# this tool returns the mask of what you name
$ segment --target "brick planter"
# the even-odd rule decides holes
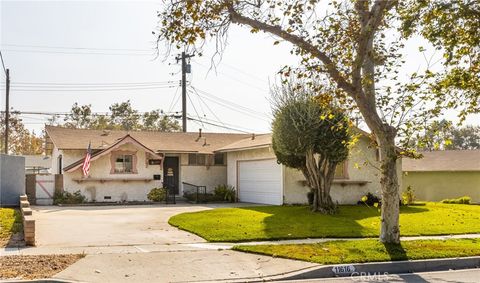
[[[24,236],[25,244],[29,246],[34,246],[35,244],[35,220],[33,217],[29,202],[26,195],[22,195],[21,197],[20,195],[20,207],[22,215]]]

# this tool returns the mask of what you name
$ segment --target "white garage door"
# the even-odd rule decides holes
[[[238,161],[238,184],[239,198],[241,202],[245,202],[280,205],[283,203],[282,180],[281,165],[277,164],[276,159],[267,159],[269,160],[243,161]]]

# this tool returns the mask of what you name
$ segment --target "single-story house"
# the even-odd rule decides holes
[[[46,126],[47,141],[52,157],[53,174],[63,174],[64,190],[71,192],[79,191],[92,201],[147,201],[147,194],[153,187],[173,186],[177,194],[181,195],[189,189],[190,185],[205,186],[210,193],[219,184],[233,185],[237,190],[239,200],[245,202],[272,204],[289,204],[306,203],[308,190],[301,172],[278,164],[271,146],[271,134],[256,135],[223,133],[183,132],[170,133],[147,131],[114,131],[75,129]],[[342,204],[354,204],[367,192],[380,194],[380,175],[377,149],[372,144],[368,135],[363,134],[351,152],[349,159],[338,167],[332,190],[333,199]],[[87,148],[90,143],[93,150],[89,177],[83,177],[82,166]]]
[[[403,161],[403,190],[406,190],[409,186],[413,189],[417,199],[427,201],[440,201],[444,199],[450,199],[464,196],[468,196],[472,198],[472,202],[480,203],[480,150],[445,150],[443,151],[430,151],[420,152],[424,157],[420,159],[415,159],[405,158]]]

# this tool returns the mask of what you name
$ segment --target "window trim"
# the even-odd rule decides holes
[[[208,154],[198,153],[188,153],[188,161],[187,165],[190,166],[208,166]],[[204,162],[203,164],[199,164],[198,162],[198,158],[200,155],[204,156]],[[195,156],[195,163],[191,163],[190,156]]]
[[[135,151],[112,151],[110,159],[111,165],[110,175],[111,174],[117,174],[115,175],[122,174],[138,174],[137,165],[137,155]],[[132,157],[132,172],[115,172],[115,166],[116,158],[121,155],[131,155]]]
[[[214,153],[213,156],[213,165],[216,166],[225,166],[226,164],[226,153]],[[216,161],[215,157],[219,155],[223,156],[222,157],[222,163],[217,164]]]
[[[334,180],[344,180],[349,179],[348,166],[348,160],[346,160],[336,166],[343,164],[343,172],[344,172],[343,176],[334,176]],[[335,170],[336,172],[336,167]]]

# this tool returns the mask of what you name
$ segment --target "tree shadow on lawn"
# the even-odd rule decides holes
[[[395,244],[383,243],[384,246],[392,261],[395,261],[408,260],[408,257],[406,252],[402,246],[401,243],[397,244]]]
[[[286,239],[315,238],[347,238],[376,237],[379,235],[380,223],[380,209],[374,207],[370,207],[358,205],[347,205],[339,207],[339,213],[332,215],[327,215],[311,212],[309,206],[274,206],[242,207],[241,209],[253,211],[268,214],[263,220],[264,230],[263,232],[266,238],[275,240]],[[422,207],[401,207],[401,214],[420,213],[429,210]]]

